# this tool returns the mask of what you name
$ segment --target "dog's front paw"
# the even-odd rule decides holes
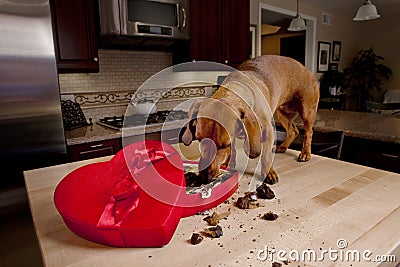
[[[304,162],[309,161],[311,157],[311,153],[302,151],[299,155],[297,160],[299,161],[297,162]]]
[[[279,181],[277,173],[274,171],[272,167],[271,167],[266,177],[263,182],[264,182],[271,185],[277,183]]]
[[[283,146],[276,146],[275,148],[275,152],[278,153],[285,153],[287,151],[287,147]]]

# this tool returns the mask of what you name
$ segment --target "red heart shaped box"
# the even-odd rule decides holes
[[[178,152],[170,145],[157,141],[144,141],[129,145],[117,153],[110,161],[90,164],[81,167],[71,172],[57,185],[54,195],[54,202],[65,223],[71,231],[85,239],[98,243],[118,247],[158,247],[169,243],[176,229],[181,217],[189,216],[216,206],[226,200],[237,188],[238,179],[237,172],[230,178],[214,188],[210,197],[206,199],[201,198],[201,193],[186,195],[186,183],[183,170],[183,162]],[[144,164],[142,169],[133,172],[134,161],[137,160],[138,151],[146,152],[146,159],[150,159],[149,153],[163,152],[165,156]]]
[[[170,241],[182,215],[182,207],[161,202],[151,196],[139,187],[138,191],[138,205],[124,218],[119,227],[111,227],[98,226],[101,217],[112,195],[112,191],[117,181],[132,174],[126,164],[133,159],[125,159],[125,155],[134,156],[135,150],[140,150],[146,147],[168,150],[171,154],[165,158],[149,164],[134,177],[135,180],[145,179],[152,183],[162,185],[178,185],[169,187],[168,196],[170,203],[176,203],[185,188],[184,171],[176,166],[182,166],[182,160],[179,154],[169,145],[155,141],[145,141],[136,143],[126,147],[115,155],[110,161],[86,165],[75,170],[66,176],[57,186],[54,195],[55,206],[72,232],[86,239],[97,243],[120,247],[153,247],[165,245]],[[159,191],[161,195],[165,190],[161,187]]]

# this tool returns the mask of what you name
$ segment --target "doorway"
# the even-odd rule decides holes
[[[262,3],[259,3],[259,29],[257,39],[258,48],[257,51],[257,55],[268,54],[275,54],[288,56],[296,59],[308,68],[311,72],[315,73],[315,55],[316,33],[316,18],[308,15],[301,14],[302,18],[305,19],[307,27],[306,31],[296,32],[292,32],[286,31],[289,25],[291,20],[296,14],[295,12],[266,4]]]
[[[280,55],[282,56],[286,56],[295,59],[301,63],[301,64],[305,65],[305,34],[301,34],[303,35],[297,35],[293,36],[283,37],[280,40]]]

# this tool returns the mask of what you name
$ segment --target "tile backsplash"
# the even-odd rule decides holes
[[[87,119],[91,118],[95,121],[106,116],[119,116],[124,114],[131,100],[136,101],[143,98],[155,100],[157,104],[158,110],[168,110],[174,108],[177,104],[194,97],[209,96],[216,88],[217,75],[227,75],[226,72],[205,71],[197,72],[175,72],[172,67],[172,53],[161,51],[104,50],[99,50],[99,73],[59,74],[59,83],[62,100],[72,100],[80,105]],[[148,79],[158,72],[156,79]]]
[[[92,92],[101,92],[122,91],[135,90],[145,81],[151,76],[163,69],[172,66],[172,53],[161,51],[143,51],[121,50],[105,50],[99,49],[99,73],[95,73],[63,74],[59,74],[59,82],[61,94],[85,93]]]

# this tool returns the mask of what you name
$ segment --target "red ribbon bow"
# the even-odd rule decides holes
[[[133,210],[137,207],[139,200],[139,190],[138,185],[134,183],[133,177],[129,175],[117,181],[112,189],[112,194],[106,205],[100,218],[97,225],[98,227],[113,228],[119,228],[124,218]]]
[[[103,211],[97,224],[98,227],[107,228],[119,228],[124,218],[139,205],[139,187],[135,182],[132,175],[130,174],[121,179],[117,180],[112,189],[110,198]],[[174,153],[171,151],[164,151],[162,147],[154,148],[147,148],[143,147],[142,149],[137,149],[133,152],[132,163],[131,163],[133,175],[136,175],[149,164],[164,158]]]

